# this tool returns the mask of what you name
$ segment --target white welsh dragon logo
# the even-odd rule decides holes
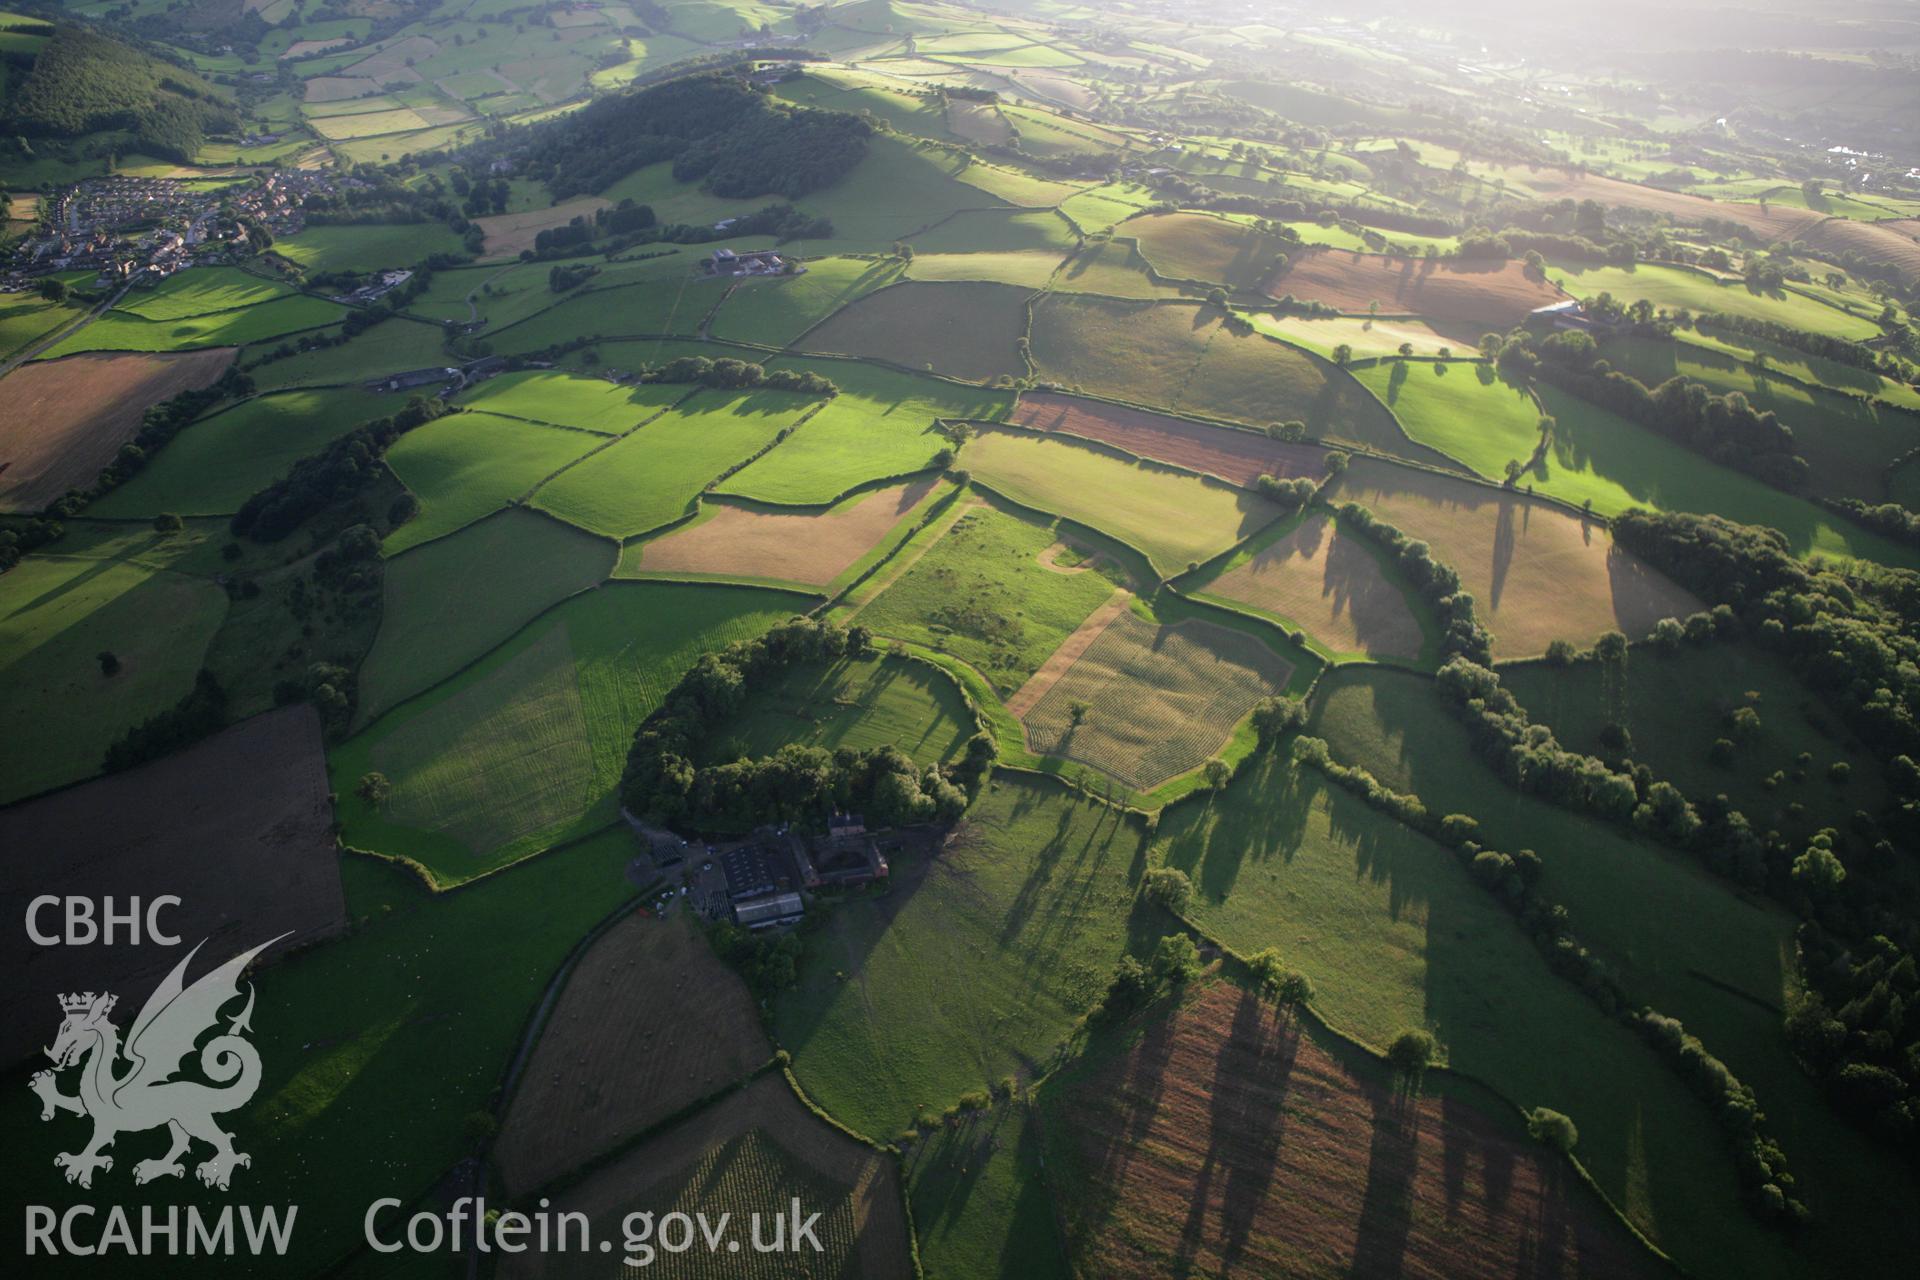
[[[103,1152],[122,1134],[167,1126],[172,1145],[163,1157],[138,1161],[133,1170],[136,1184],[185,1173],[181,1160],[196,1139],[214,1147],[213,1155],[196,1167],[202,1184],[227,1190],[234,1168],[251,1164],[249,1155],[234,1150],[231,1136],[214,1123],[215,1114],[235,1110],[249,1102],[260,1082],[260,1060],[255,1047],[240,1034],[250,1030],[254,991],[248,985],[246,1007],[198,1051],[199,1070],[212,1084],[175,1078],[202,1035],[218,1025],[221,1008],[239,996],[240,976],[254,956],[281,939],[276,938],[239,955],[185,987],[183,977],[199,946],[177,965],[146,1001],[122,1045],[118,1029],[109,1019],[117,997],[89,993],[59,997],[65,1017],[53,1045],[45,1050],[55,1068],[35,1073],[30,1086],[43,1102],[42,1120],[50,1120],[60,1111],[82,1114],[94,1120],[93,1137],[81,1151],[57,1155],[53,1161],[69,1181],[90,1188],[95,1170],[111,1171],[113,1160]],[[82,1063],[77,1095],[60,1094],[55,1073]],[[124,1058],[127,1069],[115,1071]]]

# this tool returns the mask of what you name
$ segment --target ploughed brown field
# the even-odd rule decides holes
[[[146,408],[186,390],[202,388],[219,379],[237,350],[227,347],[176,353],[90,353],[25,364],[0,380],[0,510],[37,511],[73,488],[86,488],[137,431]]]
[[[711,517],[675,530],[639,547],[639,569],[644,573],[692,573],[748,577],[825,586],[859,560],[929,495],[937,481],[926,479],[872,491],[828,511],[782,512],[715,501]]]
[[[505,1183],[514,1195],[530,1192],[765,1063],[773,1054],[750,996],[740,978],[722,963],[683,912],[666,920],[631,914],[595,943],[568,979],[526,1067],[494,1149]]]
[[[40,895],[98,897],[101,886],[111,886],[117,903],[174,894],[181,904],[164,910],[159,922],[182,946],[131,945],[39,947],[16,917],[0,942],[0,961],[10,979],[0,990],[0,1062],[17,1063],[50,1041],[59,1017],[52,995],[67,991],[112,991],[129,1018],[192,945],[206,942],[187,979],[286,931],[293,935],[266,955],[270,957],[342,931],[347,921],[319,719],[312,707],[301,703],[254,717],[167,758],[0,810],[0,884],[4,901],[23,904]],[[61,928],[50,910],[41,927]]]
[[[1422,631],[1404,589],[1388,575],[1373,550],[1361,542],[1360,536],[1343,531],[1331,515],[1315,510],[1290,532],[1257,552],[1249,559],[1204,586],[1203,594],[1242,603],[1292,622],[1337,653],[1417,659],[1422,647]]]
[[[1057,393],[1029,392],[1023,394],[1008,420],[1031,430],[1070,434],[1105,444],[1139,457],[1209,474],[1233,484],[1250,488],[1262,473],[1284,478],[1302,476],[1317,479],[1324,474],[1325,450],[1316,445],[1281,443],[1252,432],[1207,426],[1172,417]]]
[[[1906,219],[1869,223],[1835,217],[1814,225],[1794,236],[1816,250],[1831,254],[1857,253],[1864,261],[1894,269],[1908,282],[1920,280],[1920,219]]]
[[[1149,1026],[1131,1049],[1050,1087],[1044,1101],[1049,1184],[1055,1188],[1075,1274],[1094,1276],[1433,1277],[1440,1279],[1651,1275],[1651,1261],[1559,1156],[1451,1092],[1414,1095],[1344,1065],[1300,1026],[1242,989],[1216,982],[1174,1014]]]
[[[1426,320],[1435,330],[1461,341],[1477,341],[1484,331],[1503,330],[1524,319],[1533,309],[1565,300],[1562,294],[1549,283],[1529,277],[1519,261],[1451,262],[1327,249],[1296,257],[1266,283],[1264,291],[1275,299],[1290,294],[1298,299],[1318,302],[1350,314],[1366,314],[1375,303],[1381,315],[1414,314]]]
[[[1555,638],[1586,646],[1602,633],[1616,628],[1632,638],[1644,637],[1664,617],[1683,617],[1703,607],[1696,598],[1634,555],[1614,545],[1605,526],[1554,505],[1486,485],[1357,457],[1327,494],[1332,503],[1357,502],[1413,538],[1429,543],[1434,558],[1455,568],[1465,589],[1474,596],[1478,618],[1493,633],[1498,660],[1539,656]]]
[[[1756,203],[1712,199],[1688,193],[1670,191],[1594,174],[1572,176],[1561,173],[1556,182],[1551,175],[1528,180],[1542,200],[1593,199],[1606,206],[1619,206],[1670,215],[1675,221],[1697,223],[1706,218],[1735,223],[1765,238],[1803,238],[1806,229],[1823,220],[1824,215],[1792,206],[1770,205],[1764,210]]]
[[[633,1213],[652,1213],[656,1222],[669,1213],[733,1214],[729,1230],[742,1244],[737,1252],[709,1253],[703,1245],[681,1254],[659,1253],[654,1259],[663,1275],[758,1279],[801,1275],[901,1280],[914,1275],[897,1162],[811,1115],[777,1071],[700,1111],[554,1196],[551,1213],[585,1212],[595,1240],[623,1241],[623,1220]],[[620,1255],[531,1251],[502,1257],[496,1273],[504,1280],[605,1277],[622,1274]],[[808,1250],[803,1268],[791,1253],[758,1253],[749,1248],[750,1215],[759,1212],[770,1235],[772,1214],[786,1214],[797,1195],[806,1214],[820,1214],[813,1233],[823,1247],[817,1256]]]

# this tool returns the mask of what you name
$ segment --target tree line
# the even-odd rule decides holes
[[[248,498],[230,520],[231,532],[263,544],[283,540],[308,519],[361,493],[384,469],[384,455],[393,442],[407,432],[449,412],[441,400],[415,396],[398,413],[370,421],[335,439],[315,454],[299,460],[285,476]]]

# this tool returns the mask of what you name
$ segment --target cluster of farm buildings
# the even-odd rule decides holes
[[[898,847],[899,838],[886,831],[869,831],[861,814],[832,814],[824,834],[803,835],[789,827],[764,827],[745,840],[718,850],[700,870],[705,873],[699,900],[712,918],[728,917],[739,926],[757,931],[796,924],[804,917],[808,897],[823,890],[859,887],[888,879],[891,870],[885,846]],[[656,862],[661,871],[682,865],[685,845],[655,840]]]

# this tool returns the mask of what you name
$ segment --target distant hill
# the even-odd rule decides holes
[[[105,130],[127,130],[136,134],[141,151],[189,162],[210,132],[232,131],[238,120],[223,92],[192,71],[149,55],[130,45],[81,28],[61,26],[35,56],[24,76],[17,69],[7,78],[8,92],[1,112],[6,131],[30,137],[74,137]]]

